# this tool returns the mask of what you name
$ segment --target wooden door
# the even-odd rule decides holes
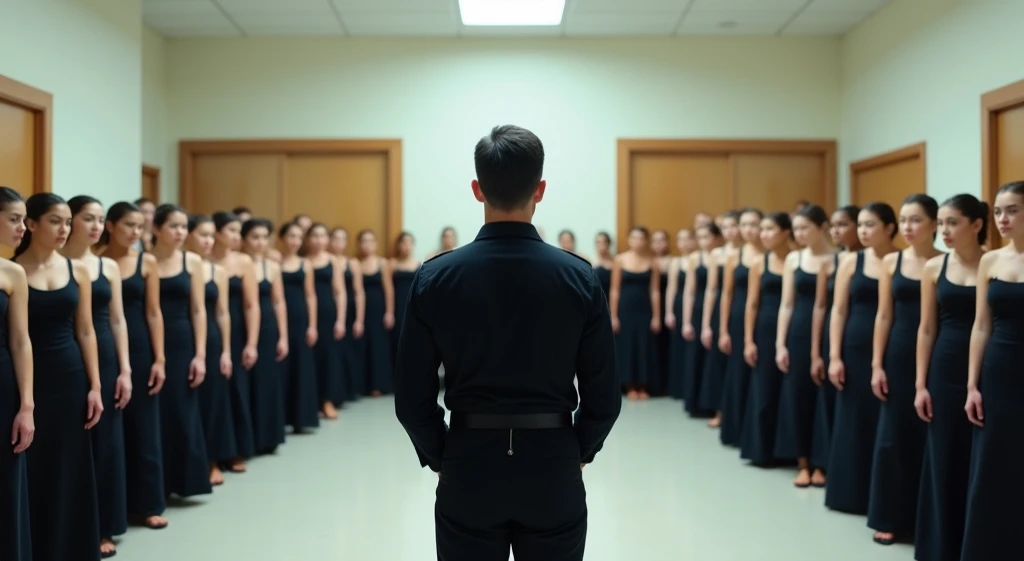
[[[993,204],[997,190],[1002,185],[1010,182],[1024,180],[1024,79],[987,93],[982,96],[982,197],[988,204]],[[990,227],[989,247],[997,247],[1004,244],[995,227]]]
[[[239,206],[248,206],[255,216],[268,219],[278,226],[281,220],[280,205],[280,187],[285,161],[284,155],[276,154],[209,154],[196,157],[193,164],[193,189],[187,211],[208,214],[220,211],[226,211]]]
[[[898,216],[903,200],[912,194],[927,193],[925,150],[925,145],[921,143],[859,161],[850,164],[851,179],[850,188],[852,203],[862,207],[872,202],[883,202],[889,204]],[[896,246],[901,249],[907,247],[899,235],[895,238]]]
[[[27,198],[33,193],[36,180],[36,132],[34,112],[21,107],[6,103],[0,100],[0,185],[11,187]]]
[[[154,166],[142,165],[142,174],[141,197],[148,199],[159,205],[162,198],[160,191],[160,169]]]
[[[694,216],[699,212],[720,213],[728,209],[731,203],[730,174],[730,162],[727,154],[686,154],[638,153],[633,156],[632,167],[632,182],[629,227],[644,226],[650,231],[662,229],[672,234],[682,228],[692,226]],[[625,249],[626,235],[618,233],[620,251]]]
[[[735,206],[757,208],[766,213],[773,212],[789,212],[797,201],[807,201],[813,204],[826,205],[822,182],[826,164],[821,155],[811,154],[737,154],[732,156],[734,178],[733,185]]]
[[[291,155],[287,158],[282,216],[291,217],[301,213],[308,214],[316,222],[322,222],[330,228],[341,226],[348,230],[353,241],[347,251],[352,255],[356,247],[354,240],[357,233],[365,229],[371,230],[376,234],[381,251],[385,254],[392,245],[387,227],[388,221],[387,180],[388,168],[387,155],[382,153],[343,154],[317,154]]]

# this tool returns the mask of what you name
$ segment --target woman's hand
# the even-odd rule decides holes
[[[242,365],[245,370],[250,370],[258,360],[258,352],[255,346],[250,346],[248,345],[243,348],[241,357]]]
[[[696,336],[695,330],[692,325],[688,324],[683,326],[683,334],[684,340],[691,342],[695,340]]]
[[[933,415],[932,402],[929,390],[923,388],[918,390],[917,390],[914,403],[915,408],[919,417],[926,422],[931,422]]]
[[[282,337],[277,343],[276,348],[276,361],[279,362],[283,361],[289,354],[289,347],[287,339]]]
[[[823,359],[819,356],[814,356],[811,360],[811,366],[810,373],[812,380],[816,386],[821,386],[826,378],[826,372]]]
[[[676,318],[673,312],[669,311],[665,314],[664,322],[664,326],[668,329],[675,329],[676,323]]]
[[[751,342],[746,344],[744,350],[744,358],[746,362],[751,368],[755,367],[758,359],[758,349],[756,344]]]
[[[713,338],[713,333],[710,327],[706,328],[702,328],[700,337],[701,343],[705,348],[709,350],[712,348]]]
[[[839,391],[843,390],[845,382],[845,367],[843,361],[837,358],[831,360],[828,371],[829,371],[829,378],[832,383]]]
[[[115,392],[114,396],[115,402],[115,407],[118,409],[125,409],[131,398],[133,389],[131,379],[131,375],[130,371],[121,373],[116,380],[115,385]]]
[[[205,359],[195,357],[190,361],[189,372],[189,382],[190,388],[196,388],[200,386],[205,379],[206,369]]]
[[[886,371],[880,366],[872,368],[871,388],[875,396],[882,401],[887,401],[888,387]]]
[[[969,421],[979,427],[984,427],[984,414],[982,400],[982,395],[978,389],[969,389],[965,408]]]
[[[727,355],[731,354],[732,350],[732,346],[731,337],[728,333],[724,332],[720,334],[718,342],[718,348],[722,353]]]
[[[788,348],[784,346],[776,346],[776,364],[780,371],[787,374],[790,364],[790,358]]]
[[[35,429],[34,420],[34,414],[32,409],[21,408],[14,419],[12,429],[12,440],[11,442],[14,447],[13,452],[18,454],[26,450],[31,444],[34,438]]]
[[[87,420],[85,425],[85,429],[88,430],[94,427],[100,420],[104,408],[102,402],[102,398],[99,390],[90,390],[87,395]]]
[[[219,364],[220,372],[226,379],[230,379],[232,374],[233,368],[233,364],[231,356],[230,351],[226,351],[221,354]]]
[[[315,346],[318,340],[318,331],[316,327],[308,327],[306,331],[305,338],[307,346],[311,348]]]
[[[154,362],[151,367],[149,381],[148,379],[149,395],[155,395],[160,392],[166,380],[165,363],[163,362]]]

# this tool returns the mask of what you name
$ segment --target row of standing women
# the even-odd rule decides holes
[[[985,251],[989,206],[970,195],[957,195],[940,204],[923,193],[906,198],[898,212],[885,203],[843,207],[829,217],[818,205],[805,205],[794,213],[763,214],[755,208],[724,214],[717,223],[698,216],[692,236],[684,230],[677,239],[682,254],[663,267],[650,255],[647,231],[637,227],[630,233],[629,250],[612,258],[606,251],[608,236],[599,235],[596,267],[605,268],[621,375],[626,392],[644,398],[659,366],[657,333],[669,331],[667,393],[682,400],[691,416],[711,417],[723,444],[739,448],[740,457],[757,466],[796,465],[796,487],[825,487],[824,506],[835,511],[866,516],[876,542],[914,541],[918,561],[999,561],[1022,558],[1013,531],[1024,522],[1016,507],[1024,496],[1024,487],[1014,471],[1024,461],[1016,437],[1024,426],[1024,386],[1013,373],[1024,355],[1024,181],[1003,185],[994,201],[992,214],[1006,247]],[[899,232],[907,247],[899,251],[893,241]],[[938,233],[949,253],[934,249]],[[664,293],[659,277],[668,276]]]
[[[411,235],[400,236],[395,260],[377,257],[373,232],[359,233],[362,260],[331,255],[328,228],[299,219],[280,228],[281,252],[270,251],[271,223],[260,219],[241,220],[231,213],[189,217],[180,206],[119,202],[106,209],[93,197],[79,196],[67,201],[46,192],[24,200],[14,189],[0,188],[0,242],[16,248],[13,261],[0,260],[0,418],[12,423],[12,445],[0,455],[0,559],[18,561],[108,558],[117,552],[112,538],[124,533],[130,520],[154,530],[166,527],[165,510],[170,497],[185,498],[208,494],[224,481],[222,470],[244,473],[248,458],[273,453],[285,441],[286,425],[298,434],[318,426],[320,416],[331,418],[344,403],[389,392],[392,328],[401,318],[401,281],[419,266],[411,257]],[[151,227],[144,252],[138,242]]]

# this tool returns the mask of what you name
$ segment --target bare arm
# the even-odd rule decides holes
[[[160,300],[160,280],[155,257],[146,253],[143,257],[143,267],[139,274],[145,273],[145,303],[147,325],[149,329],[152,348],[154,355],[154,363],[162,365],[165,363],[164,332],[164,326]]]
[[[760,281],[763,273],[764,261],[759,259],[750,267],[748,277],[748,286],[745,315],[744,320],[744,345],[755,345],[754,335],[757,318],[757,313],[759,308],[760,288]]]
[[[711,330],[711,318],[714,312],[714,305],[719,289],[719,280],[718,265],[725,253],[725,249],[720,249],[719,253],[712,252],[712,261],[707,268],[708,269],[706,289],[704,295],[704,299],[703,314],[701,320],[701,330]]]
[[[649,291],[652,310],[652,317],[654,318],[660,323],[661,320],[659,312],[661,304],[660,283],[661,272],[657,261],[653,261],[651,267],[650,284]]]
[[[668,277],[665,298],[666,302],[665,307],[665,315],[668,316],[674,313],[671,307],[677,293],[682,288],[678,286],[678,271],[682,257],[673,257],[670,261],[667,273]]]
[[[276,262],[272,262],[268,268],[269,273],[273,276],[271,294],[272,303],[279,332],[279,340],[287,343],[289,339],[286,302],[285,301],[280,265]]]
[[[195,353],[194,358],[205,361],[206,354],[207,324],[205,301],[205,286],[206,282],[202,273],[203,260],[196,254],[186,252],[186,266],[190,275],[191,283],[190,313],[194,336]]]
[[[720,312],[719,333],[724,334],[728,334],[728,327],[731,316],[731,307],[734,296],[735,280],[734,276],[736,268],[739,264],[739,252],[728,256],[723,269],[722,286],[722,295],[720,301]]]
[[[83,360],[91,391],[99,391],[101,387],[98,362],[98,354],[95,329],[92,318],[92,285],[90,275],[87,267],[83,262],[73,261],[73,273],[79,289],[79,299],[75,319],[75,329],[76,339],[80,347]]]
[[[937,278],[945,256],[931,258],[926,264],[921,283],[921,297],[920,320],[917,336],[916,353],[916,376],[915,387],[918,391],[927,388],[927,380],[932,350],[938,328],[938,321]]]
[[[380,264],[382,280],[382,285],[385,297],[385,314],[393,315],[395,306],[394,297],[394,287],[392,273],[393,270],[388,260],[380,259]]]
[[[21,411],[28,412],[34,410],[34,366],[31,340],[28,333],[28,302],[29,294],[26,276],[24,271],[19,265],[11,268],[12,285],[8,307],[8,342],[20,395]]]
[[[356,260],[348,259],[349,266],[352,274],[353,294],[355,298],[356,313],[354,321],[361,324],[365,323],[365,293],[361,268],[360,263]]]
[[[127,325],[125,317],[122,296],[122,284],[120,270],[115,260],[100,257],[100,265],[104,274],[110,282],[112,295],[109,307],[110,327],[113,337],[119,365],[119,370],[122,375],[131,373]]]
[[[825,317],[827,313],[829,305],[828,298],[828,281],[830,274],[830,263],[824,263],[819,271],[817,275],[816,293],[812,315],[811,346],[811,355],[812,361],[822,358],[821,353],[823,334],[825,327]]]
[[[332,277],[332,290],[336,305],[337,317],[336,322],[340,322],[344,326],[347,312],[347,293],[344,276],[344,272],[338,261],[335,261],[332,268],[334,273]],[[349,259],[350,263],[353,260]]]
[[[841,361],[842,342],[849,309],[850,283],[856,264],[856,254],[852,253],[842,256],[839,267],[835,274],[835,284],[830,322],[830,340],[829,359],[835,361]]]
[[[695,277],[696,261],[696,257],[689,257],[682,260],[686,270],[684,285],[683,312],[682,326],[692,325],[692,318],[696,295],[696,281]]]
[[[784,266],[782,290],[782,297],[777,319],[777,331],[775,344],[777,348],[785,348],[787,344],[788,329],[790,325],[795,304],[795,272],[799,263],[800,253],[800,249],[789,253],[787,256]]]
[[[258,295],[258,283],[255,276],[255,265],[251,258],[243,254],[240,257],[242,261],[241,265],[242,271],[242,289],[243,309],[246,331],[246,346],[255,349],[257,345],[260,328],[261,316]]]
[[[874,323],[872,353],[872,368],[884,368],[884,358],[893,320],[894,306],[892,291],[892,279],[899,252],[887,254],[883,259],[882,271],[879,276],[878,288],[879,292],[877,309]]]
[[[227,356],[230,359],[231,347],[231,322],[229,308],[229,281],[227,273],[223,267],[215,266],[214,273],[215,282],[218,287],[218,299],[216,305],[216,322],[220,330],[222,343],[221,353],[221,357]]]
[[[968,377],[967,387],[969,391],[978,389],[985,350],[991,334],[992,320],[991,310],[988,305],[987,295],[990,271],[994,262],[998,257],[999,250],[995,250],[983,255],[978,268],[976,294],[976,314],[970,337],[969,352]]]
[[[317,309],[318,303],[315,288],[315,280],[313,267],[310,261],[304,259],[302,265],[304,272],[304,292],[309,320],[308,329],[316,330],[318,323]]]
[[[610,316],[613,321],[618,321],[618,316],[620,295],[622,274],[622,267],[621,262],[617,256],[613,261],[613,266],[611,276],[609,294],[609,300]]]

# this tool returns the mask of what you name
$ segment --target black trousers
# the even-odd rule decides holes
[[[518,561],[581,561],[584,555],[587,527],[586,493],[581,473],[578,442],[572,429],[515,430],[511,431],[454,429],[448,435],[436,494],[435,525],[438,561],[508,561],[510,549]]]

